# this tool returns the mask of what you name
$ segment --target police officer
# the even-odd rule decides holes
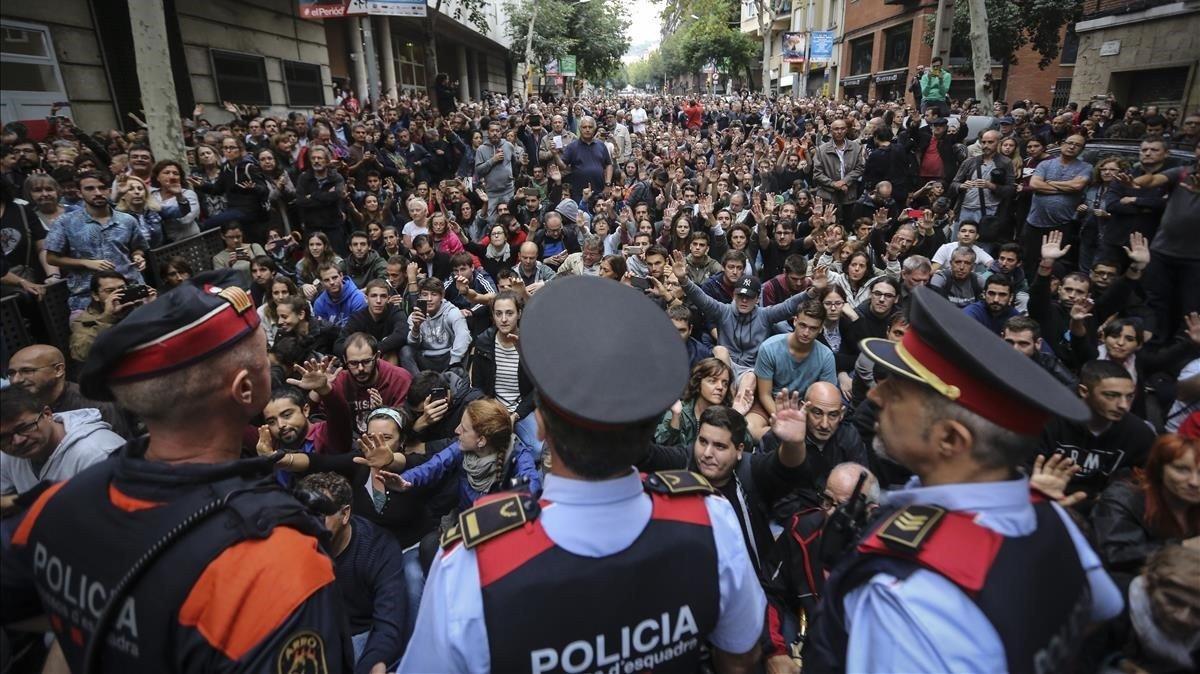
[[[82,375],[83,391],[89,398],[114,401],[146,422],[150,435],[127,443],[113,458],[46,489],[32,505],[15,531],[2,578],[4,623],[45,615],[73,672],[351,672],[352,658],[331,561],[318,542],[329,537],[295,499],[277,487],[271,477],[272,457],[239,460],[243,428],[263,409],[271,391],[266,339],[252,302],[232,271],[205,273],[138,309],[97,339]]]
[[[877,447],[916,474],[906,489],[883,495],[884,514],[829,579],[804,652],[805,671],[906,672],[986,671],[1043,672],[1068,671],[1089,623],[1114,617],[1122,609],[1122,598],[1086,540],[1059,505],[1031,495],[1030,483],[1015,470],[1030,454],[1034,436],[1053,415],[1083,421],[1089,413],[1076,397],[1047,373],[926,287],[915,289],[909,330],[900,342],[864,339],[861,349],[889,376],[868,394],[879,409]]]
[[[449,530],[429,576],[417,623],[400,672],[696,672],[703,642],[708,642],[717,672],[743,671],[757,661],[766,604],[732,509],[701,476],[685,471],[658,472],[643,479],[632,467],[650,443],[657,420],[678,397],[688,375],[687,353],[665,314],[637,291],[603,278],[571,277],[550,283],[532,299],[522,318],[521,359],[539,394],[537,420],[553,463],[541,496],[495,494],[460,515],[458,526]],[[580,341],[590,343],[588,358],[578,359]]]

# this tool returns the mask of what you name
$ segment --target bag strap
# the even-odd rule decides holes
[[[13,202],[12,205],[16,207],[20,215],[23,224],[26,241],[26,252],[25,267],[32,267],[32,255],[36,245],[32,237],[32,231],[30,227],[26,210],[24,205]]]
[[[984,188],[980,187],[978,188],[980,203],[981,219],[988,217],[986,205],[986,196]],[[982,158],[979,159],[981,160],[977,163],[975,172],[977,179],[982,179],[981,171],[982,169]]]

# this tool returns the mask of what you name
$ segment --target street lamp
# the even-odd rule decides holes
[[[530,0],[532,5],[531,15],[528,29],[525,56],[526,65],[525,78],[525,97],[527,101],[532,94],[532,80],[533,56],[532,43],[538,8],[536,0]],[[574,5],[585,4],[591,0],[578,0],[567,4]]]

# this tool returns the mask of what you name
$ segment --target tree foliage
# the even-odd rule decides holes
[[[508,0],[504,5],[509,18],[508,35],[512,41],[513,51],[523,60],[531,13],[536,2],[537,12],[534,27],[532,47],[536,63],[540,64],[569,55],[576,55],[578,76],[597,81],[601,81],[616,72],[630,43],[626,33],[629,23],[624,7],[618,3],[607,3],[597,0],[582,4],[571,4],[558,0]]]
[[[714,63],[723,71],[740,72],[751,64],[758,55],[761,43],[729,24],[730,18],[737,9],[736,0],[678,0],[667,5],[662,14],[667,26],[678,26],[660,45],[645,58],[629,66],[629,82],[638,88],[659,89],[668,79],[698,74],[708,63]],[[690,19],[693,14],[700,18]]]
[[[1057,59],[1061,50],[1060,35],[1063,27],[1081,17],[1083,0],[1023,0],[1019,3],[1008,0],[984,0],[988,16],[988,31],[990,55],[993,60],[1014,64],[1018,62],[1017,52],[1029,45],[1039,56],[1038,66],[1043,69]],[[962,46],[966,54],[971,55],[968,35],[970,28],[969,3],[960,2],[955,5],[953,33],[955,47]],[[936,26],[936,17],[925,37],[926,42],[931,44]]]

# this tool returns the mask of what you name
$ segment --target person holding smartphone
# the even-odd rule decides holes
[[[407,344],[401,349],[400,363],[415,376],[426,370],[444,372],[453,367],[460,367],[471,343],[471,335],[465,319],[457,307],[445,300],[445,290],[441,280],[434,277],[428,277],[419,282],[415,309],[409,317]]]
[[[487,141],[476,150],[475,170],[482,180],[488,199],[488,222],[495,224],[497,204],[510,202],[514,194],[514,170],[513,161],[516,155],[516,151],[512,144],[502,138],[503,132],[502,125],[497,121],[490,121],[487,130]]]
[[[246,244],[241,224],[235,220],[221,225],[221,235],[225,248],[212,257],[213,269],[234,269],[248,276],[250,272],[251,260],[255,257],[266,254],[265,248],[256,243]]]

